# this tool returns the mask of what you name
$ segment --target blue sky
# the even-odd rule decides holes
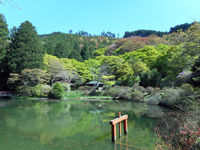
[[[22,22],[29,21],[36,27],[38,34],[46,34],[59,31],[64,33],[68,33],[72,29],[74,34],[80,30],[86,31],[92,34],[99,34],[103,31],[110,31],[116,34],[117,36],[118,32],[121,38],[124,35],[125,31],[132,31],[140,29],[145,29],[161,31],[169,31],[171,26],[173,27],[179,24],[187,23],[191,23],[195,20],[200,22],[200,0],[132,0],[55,0],[15,0],[11,3],[16,3],[22,9],[20,10],[16,8],[14,9],[7,3],[4,5],[0,4],[0,13],[4,14],[6,18],[8,25],[9,30],[14,26],[19,27]],[[5,0],[0,0],[0,1],[5,2]]]

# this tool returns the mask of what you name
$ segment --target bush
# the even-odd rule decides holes
[[[133,85],[133,89],[137,90],[141,92],[145,92],[145,88],[141,86],[140,87],[138,83],[136,83]]]
[[[183,92],[183,90],[179,88],[165,88],[160,91],[162,94],[162,98],[160,104],[166,106],[173,108],[171,107],[177,107],[177,104],[180,104],[181,100],[181,95]]]
[[[79,89],[82,93],[84,95],[90,95],[91,92],[94,91],[94,87],[92,86],[93,87],[89,86],[83,86],[79,87]]]
[[[196,149],[194,150],[200,149],[200,123],[199,116],[198,114],[197,116],[195,112],[191,112],[183,113],[177,112],[173,111],[175,112],[170,112],[165,114],[159,121],[158,123],[158,127],[155,128],[155,134],[156,132],[158,138],[161,138],[163,142],[157,143],[157,148],[155,149],[177,149],[181,150],[188,149]]]
[[[113,86],[115,87],[111,87],[107,89],[104,93],[104,95],[109,96],[118,97],[118,94],[121,88],[120,86]]]
[[[145,100],[144,101],[148,104],[152,105],[156,105],[160,103],[161,99],[162,98],[160,93],[157,93],[151,96],[145,97]]]
[[[147,87],[146,87],[145,91],[147,92],[145,93],[152,94],[154,92],[154,88],[149,86]]]
[[[109,96],[107,95],[111,96],[116,97],[119,99],[123,99],[130,100],[131,98],[131,91],[132,89],[130,87],[126,86],[115,86],[113,87],[108,87],[106,91],[105,90],[104,95]]]
[[[184,96],[189,96],[194,94],[194,89],[192,85],[188,84],[182,84],[180,88],[185,91],[183,92]]]
[[[125,86],[121,87],[121,89],[119,91],[118,95],[119,99],[123,99],[130,100],[131,98],[131,88],[129,87],[123,87]]]
[[[138,90],[134,90],[131,95],[131,100],[136,101],[143,101],[144,95],[143,93]]]
[[[37,85],[33,88],[33,96],[36,97],[47,97],[49,92],[52,88],[48,85],[39,84]]]
[[[60,99],[63,97],[64,91],[63,85],[60,83],[58,82],[53,85],[53,89],[48,93],[48,96],[49,98]]]

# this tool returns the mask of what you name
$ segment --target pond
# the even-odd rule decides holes
[[[15,100],[11,101],[0,100],[0,149],[3,150],[56,150],[68,149],[75,150],[108,150],[115,149],[113,150],[124,149],[139,149],[143,148],[148,149],[154,149],[156,140],[157,140],[153,131],[156,123],[156,118],[162,117],[163,112],[167,110],[158,106],[153,106],[140,103],[125,101],[89,101],[71,100],[69,101],[65,100],[56,102],[31,100],[33,101],[19,101]],[[122,131],[122,137],[119,139],[117,129],[117,139],[114,144],[111,140],[111,126],[108,121],[118,117],[118,111],[123,115],[128,114],[128,133],[125,137]],[[123,123],[122,125],[122,130],[123,132]]]

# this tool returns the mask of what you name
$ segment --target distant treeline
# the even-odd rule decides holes
[[[184,32],[185,31],[193,24],[195,23],[193,22],[194,23],[189,24],[191,23],[180,24],[182,25],[176,25],[175,27],[171,27],[169,32],[166,31],[166,32],[151,30],[141,30],[131,31],[133,32],[126,31],[124,36],[123,37],[123,38],[132,37],[130,36],[135,36],[146,37],[153,34],[158,36],[161,37],[166,34],[167,34],[179,31],[181,28]]]
[[[164,32],[152,30],[135,30],[137,31],[128,32],[130,31],[125,32],[125,36],[124,34],[123,38],[132,37],[130,36],[135,36],[146,37],[153,34],[159,36],[160,37],[164,35],[162,34],[168,34],[168,32]]]
[[[115,33],[113,33],[109,31],[106,32],[104,31],[100,33],[102,34],[96,35],[95,34],[93,35],[85,31],[81,30],[77,31],[79,32],[75,32],[75,35],[86,36],[92,37],[101,36],[107,37],[114,38],[116,37]],[[64,34],[65,33],[58,32],[54,32],[50,34],[46,34],[38,35],[42,38],[48,36],[54,35],[55,36],[60,34]],[[73,30],[69,30],[69,33],[72,34]],[[119,37],[119,34],[118,35]]]

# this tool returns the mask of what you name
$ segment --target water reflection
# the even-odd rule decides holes
[[[14,101],[13,100],[9,100],[5,99],[7,100],[0,99],[0,107],[6,107],[13,106]]]
[[[155,106],[151,106],[138,103],[114,101],[104,102],[106,101],[63,101],[57,102],[23,101],[16,101],[12,103],[13,107],[7,107],[3,109],[0,108],[0,133],[3,138],[0,142],[0,149],[4,146],[4,150],[13,149],[16,143],[24,143],[24,146],[20,145],[21,148],[28,149],[33,149],[39,147],[42,149],[62,149],[66,148],[69,149],[106,149],[123,149],[132,145],[136,147],[153,147],[156,139],[152,130],[151,125],[155,123],[155,117],[158,117],[165,109]],[[128,123],[129,132],[127,136],[122,135],[121,140],[116,142],[114,146],[111,141],[111,131],[109,121],[117,117],[119,111],[123,114],[129,114]],[[4,140],[9,141],[5,144]],[[28,146],[32,144],[32,147]]]

